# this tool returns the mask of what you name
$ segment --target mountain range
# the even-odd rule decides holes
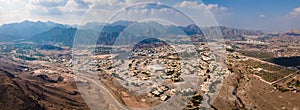
[[[0,27],[0,42],[7,42],[21,40],[29,41],[34,42],[39,44],[50,43],[59,43],[65,45],[71,46],[73,43],[74,37],[76,34],[76,32],[79,33],[82,39],[80,40],[87,40],[86,37],[92,36],[99,35],[97,43],[100,44],[109,44],[113,43],[115,39],[119,36],[119,34],[123,31],[130,33],[129,35],[136,36],[143,36],[153,34],[154,36],[160,35],[164,35],[161,33],[165,33],[177,35],[183,34],[190,35],[197,35],[195,34],[201,35],[203,34],[201,30],[202,29],[208,29],[217,28],[221,29],[223,35],[225,39],[241,39],[244,37],[241,35],[260,35],[264,34],[263,32],[229,28],[223,26],[213,27],[203,27],[200,29],[198,26],[192,24],[187,26],[163,25],[153,21],[149,22],[120,21],[108,24],[95,22],[88,23],[78,28],[75,26],[66,25],[53,22],[50,21],[46,22],[42,22],[40,21],[34,22],[26,20],[19,23],[15,23],[5,24]],[[101,33],[98,32],[102,27],[103,29]]]

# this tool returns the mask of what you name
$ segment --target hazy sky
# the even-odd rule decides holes
[[[0,0],[0,24],[15,22],[20,22],[24,20],[41,21],[52,21],[65,24],[78,24],[92,21],[105,22],[119,10],[125,7],[130,6],[135,3],[146,1],[154,1],[161,2],[161,4],[165,4],[175,9],[178,9],[192,18],[196,21],[199,21],[201,25],[213,25],[214,19],[215,18],[218,24],[231,27],[250,29],[265,30],[269,31],[273,30],[275,31],[288,30],[292,28],[300,28],[300,0],[205,0],[201,1],[191,0],[186,1],[180,0]],[[135,15],[150,14],[153,16],[163,16],[168,17],[178,23],[185,22],[184,17],[180,16],[175,16],[177,12],[167,7],[162,6],[159,8],[152,9],[151,5],[146,7],[138,8],[129,11],[120,18],[139,18]],[[210,14],[207,10],[211,11],[214,17],[210,16]],[[98,14],[91,13],[93,12]]]

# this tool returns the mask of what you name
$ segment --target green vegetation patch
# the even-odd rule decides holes
[[[38,60],[37,58],[25,56],[23,55],[15,55],[15,57],[23,60],[31,61]]]
[[[276,66],[278,65],[273,65],[266,63],[261,62],[250,59],[246,61],[242,61],[242,63],[252,67],[255,68],[260,68],[270,71],[278,71],[284,68],[285,67]]]
[[[249,70],[250,69],[262,68],[262,70],[257,72],[257,75],[261,77],[265,80],[271,82],[275,81],[281,78],[283,78],[288,75],[296,72],[295,70],[286,68],[284,67],[279,66],[270,64],[257,61],[253,60],[249,59],[251,60],[243,61],[241,63],[245,64],[251,68],[247,68],[247,71],[251,73]]]
[[[257,51],[244,51],[242,50],[238,52],[242,53],[240,54],[250,57],[257,58],[265,60],[266,59],[270,59],[274,58],[274,54],[271,52]]]

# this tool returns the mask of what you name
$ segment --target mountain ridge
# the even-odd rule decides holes
[[[31,41],[37,43],[59,43],[70,46],[73,44],[74,37],[77,31],[83,36],[87,37],[93,35],[98,35],[98,43],[105,44],[105,42],[110,42],[107,44],[111,44],[122,31],[129,27],[132,28],[131,33],[135,33],[140,31],[144,31],[148,28],[153,28],[152,31],[148,29],[149,32],[155,32],[155,29],[171,34],[180,34],[193,35],[198,34],[202,35],[206,29],[220,29],[225,39],[243,39],[243,35],[260,35],[265,34],[261,31],[252,31],[242,29],[238,29],[230,28],[224,26],[206,27],[199,27],[193,24],[187,26],[183,26],[163,25],[157,22],[145,22],[123,21],[118,21],[106,25],[99,23],[88,23],[85,25],[79,27],[79,29],[69,26],[49,21],[45,22],[41,22],[23,21],[24,22],[17,23],[5,24],[0,27],[0,41],[6,42],[16,40],[24,40]],[[101,33],[98,32],[101,26],[103,27]],[[21,32],[23,35],[19,36]],[[18,30],[20,32],[14,32]],[[181,30],[183,32],[177,32]],[[146,34],[145,33],[140,34]]]

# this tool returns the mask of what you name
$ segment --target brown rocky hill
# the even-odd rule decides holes
[[[32,75],[32,72],[28,71],[35,67],[42,68],[37,65],[31,65],[27,63],[22,62],[16,63],[12,61],[7,58],[2,57],[0,60],[0,109],[3,110],[53,110],[62,109],[66,110],[81,109],[89,109],[79,93],[76,87],[75,80],[63,81],[63,77],[58,77],[58,79],[55,79],[55,76],[49,74],[39,75]],[[24,65],[26,65],[29,70],[24,70]]]
[[[12,78],[14,78],[14,75],[2,70],[0,70],[0,106],[1,104],[0,109],[8,109],[12,110],[21,109],[32,109],[41,110],[46,109],[40,105],[35,99],[24,94],[24,90],[13,81]]]

